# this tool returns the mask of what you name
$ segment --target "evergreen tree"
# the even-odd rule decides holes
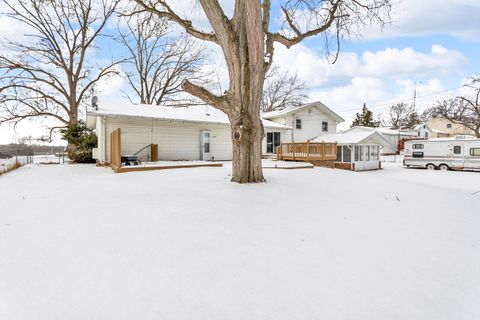
[[[380,123],[379,122],[374,120],[373,112],[367,108],[365,102],[362,109],[362,113],[357,113],[355,118],[351,126],[352,127],[357,126],[374,127],[378,127]]]

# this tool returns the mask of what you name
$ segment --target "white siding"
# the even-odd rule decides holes
[[[211,151],[212,157],[216,160],[232,160],[232,153],[231,132],[229,126],[220,124],[210,124],[186,122],[182,122],[148,119],[121,117],[107,117],[105,125],[105,157],[98,157],[100,162],[110,162],[110,133],[120,127],[121,129],[121,137],[122,155],[134,154],[144,147],[151,144],[158,144],[159,160],[198,160],[200,157],[200,130],[211,130]],[[289,130],[265,128],[265,132],[281,132],[281,142],[289,141],[290,134],[285,133]],[[141,160],[148,160],[150,157],[150,148],[147,148],[138,154]],[[97,136],[102,133],[101,117],[98,117],[97,124]],[[266,155],[266,138],[264,138],[262,144],[262,153]],[[102,151],[99,143],[100,154]],[[99,141],[103,140],[99,135]]]
[[[313,106],[312,107],[303,109],[295,113],[291,113],[281,117],[270,119],[271,121],[290,126],[294,128],[290,133],[290,137],[288,137],[288,141],[303,142],[325,134],[334,134],[337,130],[337,124],[335,120],[328,116],[319,109]],[[302,119],[302,129],[296,129],[296,119]],[[322,131],[322,122],[328,122],[328,131],[326,132]]]
[[[121,142],[123,155],[136,153],[145,146],[151,144],[158,144],[159,160],[198,160],[200,157],[200,131],[206,129],[211,131],[211,153],[215,160],[232,160],[232,149],[229,126],[223,125],[193,123],[187,122],[183,123],[179,122],[149,119],[108,117],[106,127],[107,142],[106,145],[106,162],[110,162],[110,133],[118,128],[121,128]],[[148,148],[138,155],[145,159],[149,157],[149,148]]]

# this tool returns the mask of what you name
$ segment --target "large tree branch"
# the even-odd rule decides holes
[[[216,96],[206,89],[200,86],[194,84],[185,79],[182,82],[182,89],[188,93],[204,101],[208,104],[228,114],[229,110],[229,100],[227,95],[220,96]]]
[[[185,29],[186,32],[196,38],[212,42],[217,43],[217,39],[215,33],[209,33],[203,32],[193,27],[191,20],[184,19],[174,12],[168,4],[164,0],[160,0],[156,1],[165,9],[163,10],[159,9],[153,5],[146,5],[145,1],[139,0],[134,0],[141,8],[141,10],[130,13],[129,15],[136,14],[143,12],[149,12],[161,18],[165,18],[178,24]]]
[[[320,26],[316,28],[303,32],[296,26],[292,17],[286,8],[282,6],[282,10],[285,16],[286,21],[288,25],[293,31],[295,34],[295,36],[291,37],[286,36],[279,33],[273,33],[269,35],[272,37],[273,41],[280,43],[289,48],[292,46],[301,42],[308,37],[315,36],[324,32],[331,28],[336,19],[339,19],[343,17],[347,17],[349,15],[341,15],[337,16],[337,12],[340,4],[343,0],[337,0],[332,3],[332,7],[328,11],[328,15],[324,23]]]

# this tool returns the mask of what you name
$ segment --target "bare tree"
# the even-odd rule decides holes
[[[128,49],[127,69],[125,74],[133,94],[124,92],[130,101],[144,104],[167,105],[191,104],[198,103],[198,98],[194,98],[183,91],[181,87],[181,82],[185,77],[197,82],[205,82],[209,75],[201,70],[203,58],[202,49],[191,37],[187,36],[177,39],[169,37],[168,19],[151,19],[147,16],[139,16],[134,18],[127,18],[126,24],[127,32],[119,31],[118,41]]]
[[[87,57],[88,52],[94,48],[95,40],[101,36],[107,22],[114,13],[118,3],[117,0],[106,1],[84,0],[51,0],[47,1],[27,0],[0,0],[10,10],[3,15],[20,22],[31,30],[26,41],[8,39],[4,45],[10,51],[0,57],[0,101],[4,101],[0,108],[0,123],[10,122],[16,124],[22,120],[37,117],[54,118],[59,124],[58,128],[78,124],[80,107],[91,94],[91,89],[101,80],[119,73],[115,66],[120,62],[114,62],[100,66],[92,63],[94,59]]]
[[[265,79],[265,83],[261,108],[262,112],[266,112],[284,109],[289,106],[298,106],[303,104],[308,97],[306,90],[305,82],[301,81],[296,74],[291,77],[287,71],[281,73],[277,67],[273,65],[266,74]]]
[[[413,106],[403,102],[401,102],[391,106],[388,109],[388,117],[387,122],[390,126],[391,128],[396,129],[402,128],[405,127],[407,120],[410,115],[414,110]]]
[[[174,9],[174,1],[164,0],[133,0],[139,7],[132,13],[149,12],[178,24],[189,34],[199,39],[219,45],[222,50],[228,70],[229,88],[219,96],[204,88],[186,79],[181,83],[184,90],[226,113],[230,120],[233,144],[232,181],[243,183],[264,181],[261,163],[262,140],[265,135],[260,116],[260,112],[265,76],[273,61],[275,42],[289,48],[312,36],[323,35],[327,52],[332,41],[338,46],[342,37],[350,35],[357,25],[368,25],[374,21],[383,23],[390,10],[390,0],[292,0],[280,1],[282,17],[272,17],[276,21],[283,21],[282,28],[273,30],[275,24],[271,23],[271,0],[236,0],[232,18],[226,15],[218,0],[198,0],[212,28],[213,32],[205,32],[195,27],[191,21],[182,17]]]
[[[471,83],[466,86],[472,89],[473,93],[471,97],[458,97],[451,99],[440,101],[435,104],[431,112],[432,116],[435,117],[441,116],[455,123],[463,125],[474,132],[477,138],[480,138],[480,78],[473,78]]]

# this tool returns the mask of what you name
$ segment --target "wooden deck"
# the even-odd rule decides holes
[[[191,164],[179,162],[179,165],[160,165],[162,164],[157,165],[145,166],[141,165],[137,166],[125,166],[121,167],[111,164],[111,168],[117,173],[131,172],[144,171],[162,170],[177,169],[188,168],[211,167],[222,167],[224,163],[213,163],[215,162],[200,164]]]
[[[283,143],[277,147],[277,159],[280,160],[302,161],[306,162],[319,161],[335,161],[337,156],[336,154],[337,148],[336,143],[310,142],[304,142],[300,143]]]

